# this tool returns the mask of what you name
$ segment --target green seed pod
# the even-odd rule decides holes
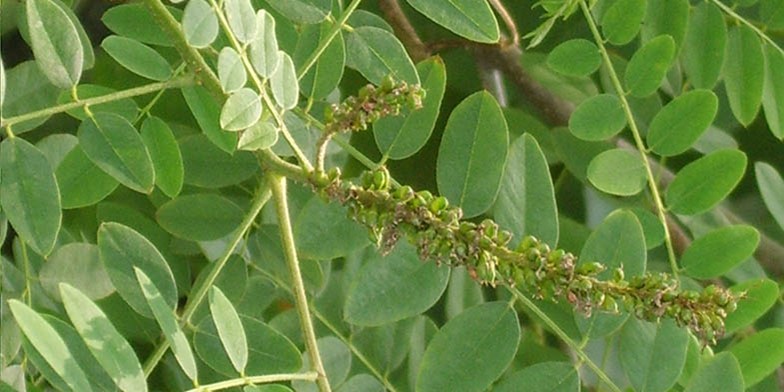
[[[529,249],[537,245],[539,241],[533,236],[528,235],[528,236],[523,237],[523,238],[518,245],[516,249],[517,252],[523,253],[527,251]]]
[[[565,253],[565,251],[561,249],[557,249],[555,250],[554,250],[548,254],[548,261],[551,263],[555,263],[559,261],[564,257]]]
[[[437,214],[442,211],[446,209],[448,206],[448,201],[445,197],[441,196],[435,198],[430,202],[429,206],[429,210],[435,214]]]
[[[390,175],[388,171],[384,166],[373,172],[373,184],[375,188],[380,190],[384,190],[388,189],[390,181]]]
[[[624,271],[620,268],[615,268],[613,272],[613,280],[617,281],[615,282],[622,281],[623,281],[625,276],[624,273]]]
[[[606,296],[601,304],[602,311],[603,310],[608,312],[617,313],[619,311],[617,302],[612,297]]]
[[[402,202],[406,202],[410,200],[414,197],[414,192],[412,188],[408,185],[404,185],[396,189],[394,193],[394,197],[397,201]]]
[[[341,175],[341,172],[339,168],[335,167],[332,168],[331,167],[327,173],[327,175],[330,181],[334,181],[338,179]]]

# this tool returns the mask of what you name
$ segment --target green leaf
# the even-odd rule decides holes
[[[718,111],[718,97],[710,90],[697,89],[684,93],[667,104],[658,112],[649,125],[647,137],[647,142],[651,150],[662,156],[671,156],[680,154],[691,148],[712,123]]]
[[[610,94],[601,94],[590,98],[580,103],[572,114],[569,120],[569,129],[576,136],[581,139],[591,141],[596,141],[605,140],[619,133],[626,125],[626,117],[620,100],[617,96]]]
[[[731,287],[730,291],[736,294],[744,293],[744,296],[738,301],[737,309],[729,314],[725,321],[725,328],[727,335],[749,325],[764,315],[776,302],[780,295],[777,283],[769,279],[761,278],[746,281]]]
[[[296,72],[296,69],[290,56],[284,52],[280,51],[278,55],[280,59],[280,64],[270,76],[270,87],[274,98],[277,104],[282,108],[286,110],[293,109],[297,105],[299,97],[299,85]]]
[[[657,392],[668,391],[676,382],[684,366],[689,337],[688,331],[677,326],[673,321],[668,319],[656,324],[630,318],[621,331],[619,353],[621,364],[628,379],[636,391]]]
[[[0,58],[0,107],[2,107],[4,100],[5,96],[6,84],[5,72],[5,68]]]
[[[436,23],[462,37],[472,41],[484,43],[497,43],[500,37],[499,27],[490,5],[486,1],[466,0],[406,0],[412,7]]]
[[[167,304],[157,287],[143,271],[134,266],[134,271],[141,290],[155,318],[163,333],[166,340],[169,344],[176,359],[185,373],[192,381],[196,381],[198,376],[198,371],[194,356],[187,338],[180,327],[173,309]]]
[[[30,44],[32,48],[35,59],[44,75],[57,87],[67,89],[78,84],[84,64],[84,52],[77,29],[65,11],[51,0],[31,0],[26,3],[27,23],[29,27]]]
[[[53,249],[60,229],[62,217],[60,195],[54,174],[47,157],[34,146],[19,137],[4,140],[0,146],[0,170],[2,174],[2,186],[0,186],[0,200],[3,212],[19,236],[39,254],[48,255]]]
[[[740,366],[737,359],[730,353],[726,352],[721,352],[701,364],[697,371],[692,377],[685,389],[685,392],[711,392],[719,390],[729,392],[740,392],[745,390],[742,376]]]
[[[708,2],[700,2],[691,12],[681,54],[682,65],[692,84],[697,88],[712,89],[715,85],[721,73],[721,68],[725,58],[725,50],[727,42],[727,30],[723,15],[717,6]]]
[[[276,10],[296,23],[313,24],[318,23],[325,19],[331,13],[331,0],[267,0],[267,3]]]
[[[681,169],[667,189],[665,195],[668,208],[675,213],[687,215],[699,214],[712,208],[727,196],[738,183],[744,174],[747,160],[746,155],[738,150],[731,149],[717,151],[690,163]]]
[[[156,213],[156,219],[161,226],[169,232],[181,238],[196,241],[207,241],[220,239],[230,233],[238,227],[244,215],[243,210],[230,200],[222,196],[215,194],[202,193],[200,194],[182,195],[163,204]]]
[[[746,225],[736,225],[716,229],[697,239],[688,247],[681,258],[681,262],[686,274],[694,278],[707,279],[717,277],[724,274],[751,256],[759,244],[760,234],[754,227]]]
[[[514,373],[500,383],[493,391],[498,392],[511,392],[524,390],[530,392],[580,392],[580,378],[576,368],[572,364],[564,362],[542,362],[525,368]]]
[[[416,390],[425,392],[458,390],[463,391],[482,391],[488,388],[504,371],[513,359],[520,336],[520,328],[515,311],[505,302],[490,302],[469,309],[449,321],[436,333],[426,350],[417,376]]]
[[[348,376],[351,369],[352,355],[349,347],[336,337],[332,336],[329,336],[318,339],[317,343],[317,347],[322,359],[328,381],[332,385],[339,385],[343,383]],[[293,380],[292,385],[297,392],[314,392],[318,390],[312,381],[307,381]],[[307,351],[302,353],[303,361],[302,371],[313,368],[310,364],[310,357]]]
[[[594,43],[585,39],[572,39],[561,43],[552,50],[547,57],[547,65],[554,70],[562,74],[569,76],[587,76],[598,70],[601,64],[601,57],[598,49]]]
[[[778,369],[784,361],[784,329],[780,328],[769,328],[758,332],[744,339],[738,343],[730,347],[728,351],[732,353],[737,359],[740,365],[745,387],[750,388]]]
[[[158,81],[163,81],[168,79],[172,76],[173,70],[166,59],[153,49],[133,39],[112,35],[103,40],[101,47],[116,61],[125,68],[136,74],[146,78]]]
[[[647,0],[616,0],[605,13],[601,21],[603,36],[611,43],[615,45],[624,45],[632,41],[637,35],[641,27],[641,24],[645,16],[646,4]]]
[[[630,60],[626,68],[624,78],[625,84],[631,95],[638,97],[644,97],[654,93],[658,88],[671,65],[675,57],[676,47],[673,39],[668,35],[661,35],[647,42],[639,49],[634,54]]]
[[[347,39],[347,54],[346,65],[360,72],[366,79],[379,86],[387,75],[391,75],[395,80],[404,81],[410,84],[419,84],[420,80],[413,64],[401,42],[390,32],[376,27],[360,26],[349,33]]]
[[[148,44],[162,46],[173,46],[172,38],[156,23],[153,15],[145,5],[141,3],[127,3],[111,7],[102,15],[101,20],[106,27],[116,34]],[[170,13],[175,9],[169,8]],[[144,29],[139,27],[144,25]]]
[[[249,349],[247,366],[245,373],[251,375],[256,375],[295,372],[302,366],[300,354],[292,342],[279,332],[259,320],[241,315],[242,326],[245,331],[253,331],[247,335]],[[213,321],[212,317],[206,317],[196,325],[193,340],[193,345],[200,359],[216,372],[228,377],[234,377],[238,376],[223,346]]]
[[[184,172],[183,159],[179,147],[172,131],[166,122],[156,117],[149,117],[144,122],[141,129],[141,137],[150,154],[156,175],[155,180],[156,185],[169,197],[176,197],[179,193],[183,186]]]
[[[62,1],[58,0],[53,0],[53,3],[63,11],[69,19],[75,28],[79,37],[84,57],[83,66],[83,70],[91,69],[95,63],[95,56],[92,43],[84,28],[75,13],[74,9],[71,8],[74,4],[66,4]]]
[[[247,74],[244,68],[240,55],[231,47],[224,47],[220,52],[218,58],[218,77],[224,92],[228,93],[232,93],[245,86],[247,79]]]
[[[506,121],[496,100],[486,90],[473,94],[462,101],[450,114],[440,145],[437,160],[437,171],[436,176],[439,192],[464,210],[464,217],[473,217],[481,214],[490,208],[499,190],[508,151],[508,133]]]
[[[614,195],[623,196],[631,196],[640,192],[645,186],[647,179],[644,163],[637,152],[624,149],[611,149],[603,152],[592,159],[587,169],[587,178],[595,187],[603,192]]]
[[[232,304],[219,288],[214,286],[210,288],[209,297],[209,306],[213,321],[223,346],[230,359],[235,370],[240,374],[244,374],[244,370],[248,362],[248,346],[244,330],[239,315]]]
[[[182,26],[185,37],[189,45],[198,48],[204,48],[209,46],[217,37],[219,30],[218,19],[214,11],[207,1],[203,0],[190,0],[185,7],[182,19]]]
[[[225,131],[221,129],[220,120],[220,107],[211,94],[203,86],[195,86],[182,88],[182,94],[190,110],[199,126],[203,132],[212,143],[227,153],[231,154],[235,151],[238,140],[238,135],[234,132]]]
[[[772,134],[780,140],[784,139],[784,75],[781,71],[784,67],[784,53],[783,53],[769,44],[764,46],[765,63],[766,65],[763,89],[762,104],[768,126]]]
[[[270,122],[266,121],[259,121],[254,125],[242,132],[238,145],[238,149],[242,150],[253,151],[265,149],[271,147],[277,142],[279,134],[276,126]]]
[[[745,25],[740,25],[730,29],[728,35],[727,51],[728,55],[723,66],[723,77],[727,95],[732,113],[742,125],[747,126],[755,119],[762,100],[765,71],[765,61],[761,43],[755,32]]]
[[[155,175],[150,155],[139,134],[130,122],[117,114],[106,112],[108,113],[95,113],[93,117],[83,121],[79,127],[78,134],[80,146],[89,159],[102,170],[127,187],[142,193],[150,193],[154,186]]]
[[[368,392],[382,392],[386,391],[385,387],[377,378],[367,374],[358,374],[350,378],[338,387],[337,392],[365,391]]]
[[[755,177],[764,203],[768,210],[780,227],[784,228],[784,181],[776,169],[772,166],[764,162],[757,162],[755,165]]]
[[[6,71],[6,96],[2,107],[3,117],[7,118],[51,107],[55,105],[59,91],[56,87],[52,85],[34,61],[26,61]],[[18,123],[13,126],[13,131],[17,135],[35,128],[45,122],[50,116],[42,116],[42,117]]]
[[[422,88],[427,92],[422,102],[422,108],[413,112],[399,116],[387,117],[382,118],[373,124],[373,130],[376,144],[381,152],[392,159],[404,159],[419,151],[427,142],[431,135],[438,117],[446,86],[446,70],[443,60],[436,56],[420,62],[417,66],[417,71],[422,81]]]
[[[250,43],[249,59],[255,71],[261,76],[268,79],[280,64],[278,44],[275,31],[275,19],[264,9],[258,11],[257,16],[258,33],[256,40]]]
[[[553,141],[558,157],[564,164],[568,171],[581,181],[587,181],[587,168],[594,157],[601,153],[610,149],[612,145],[606,142],[590,142],[582,140],[576,137],[566,128],[555,128],[552,133],[553,137]]]
[[[137,282],[134,266],[145,272],[155,283],[169,307],[173,309],[177,302],[177,290],[173,275],[166,261],[152,243],[132,228],[113,222],[102,223],[98,230],[97,237],[100,258],[115,288],[124,301],[138,313],[149,318],[154,317]]]
[[[302,208],[295,220],[293,229],[298,251],[302,257],[320,260],[327,260],[344,256],[352,252],[363,248],[368,245],[368,234],[365,228],[348,218],[346,209],[336,203],[326,203],[318,196],[312,196]]]
[[[303,94],[314,100],[320,100],[325,98],[335,89],[342,78],[346,59],[345,44],[342,34],[337,34],[306,74],[301,77],[300,84]],[[301,70],[305,63],[316,50],[320,43],[326,40],[333,27],[331,23],[323,23],[319,25],[308,25],[304,26],[293,55],[294,64]]]
[[[255,10],[254,10],[250,0],[225,0],[223,4],[228,24],[235,38],[241,43],[246,44],[254,41],[257,37],[257,28],[258,28]]]
[[[641,32],[642,41],[647,42],[655,37],[666,34],[671,36],[674,40],[677,48],[681,47],[686,31],[688,20],[690,6],[688,0],[675,0],[657,1],[647,1],[647,7],[642,24]]]
[[[512,142],[501,186],[493,211],[493,215],[500,226],[513,234],[512,245],[527,235],[532,235],[546,243],[555,246],[558,240],[559,230],[558,226],[557,209],[553,185],[545,156],[535,138],[529,134],[525,134]]]
[[[88,379],[61,337],[57,332],[42,316],[23,303],[15,299],[8,300],[8,305],[18,325],[26,337],[54,371],[72,389],[78,391],[92,391]]]
[[[109,320],[100,308],[85,295],[75,288],[65,283],[61,283],[59,287],[66,311],[74,326],[83,339],[94,356],[115,382],[118,388],[124,391],[147,391],[146,379],[142,370],[139,361],[130,345]]]
[[[343,313],[346,321],[354,325],[367,326],[377,326],[401,320],[422,313],[434,305],[446,288],[449,276],[449,268],[440,268],[433,263],[420,261],[415,247],[402,241],[388,256],[382,256],[375,252],[362,268],[356,273],[349,287]],[[405,296],[408,300],[400,301],[401,296]]]
[[[258,162],[252,153],[240,151],[231,156],[201,135],[194,135],[179,140],[185,173],[184,182],[187,184],[205,188],[219,188],[237,184],[252,177],[259,169]]]
[[[222,129],[229,131],[239,131],[247,128],[253,125],[260,119],[262,111],[261,101],[259,95],[253,90],[249,88],[241,88],[228,97],[221,110],[220,117],[220,125]]]
[[[60,301],[59,283],[66,283],[77,288],[91,299],[96,300],[103,298],[113,293],[115,289],[106,271],[100,261],[98,247],[93,244],[76,242],[67,244],[56,249],[50,256],[40,271],[39,276],[41,285],[50,297]]]

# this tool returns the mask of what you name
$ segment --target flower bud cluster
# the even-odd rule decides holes
[[[626,278],[621,269],[614,270],[610,279],[600,279],[599,274],[605,271],[605,265],[593,262],[578,262],[576,255],[553,248],[531,236],[523,238],[515,250],[508,247],[512,235],[489,219],[476,223],[462,220],[462,209],[449,205],[446,198],[423,191],[415,192],[409,185],[391,189],[389,172],[384,168],[363,173],[357,184],[341,180],[339,169],[333,169],[326,173],[313,171],[308,180],[325,199],[338,202],[348,207],[350,217],[368,227],[381,253],[388,253],[402,237],[415,244],[421,259],[451,266],[465,266],[473,278],[482,284],[493,286],[503,284],[520,287],[540,299],[565,299],[579,311],[589,316],[593,310],[609,312],[627,311],[644,320],[656,321],[663,317],[674,319],[679,325],[689,327],[704,343],[713,342],[724,333],[724,321],[728,313],[734,311],[739,297],[722,288],[710,285],[701,292],[682,290],[677,280],[664,273],[652,273]]]
[[[340,132],[349,132],[365,130],[369,124],[383,117],[398,115],[404,105],[413,110],[421,108],[424,91],[419,85],[410,85],[403,81],[399,82],[394,81],[391,76],[387,76],[380,86],[376,87],[371,84],[361,88],[357,96],[350,96],[340,103],[332,105],[326,109],[324,134],[330,135]]]

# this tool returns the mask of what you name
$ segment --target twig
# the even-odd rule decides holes
[[[384,14],[385,18],[391,25],[396,35],[401,41],[415,63],[425,59],[432,54],[421,40],[400,6],[397,0],[379,0],[379,7]]]
[[[489,2],[494,9],[501,17],[505,24],[509,34],[511,37],[511,43],[507,43],[506,45],[510,45],[515,47],[519,47],[519,33],[515,23],[511,15],[500,0],[489,0]]]

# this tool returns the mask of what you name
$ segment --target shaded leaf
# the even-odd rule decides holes
[[[776,302],[780,294],[778,286],[774,281],[764,278],[750,280],[743,282],[729,288],[734,294],[744,293],[744,296],[739,300],[737,309],[729,314],[725,321],[725,328],[727,335],[749,325],[764,315]]]
[[[747,160],[744,152],[729,149],[715,152],[690,163],[680,170],[666,191],[665,195],[667,207],[675,213],[689,215],[702,213],[712,208],[727,196],[738,183],[744,174]]]
[[[88,158],[98,167],[124,185],[138,192],[145,193],[151,192],[153,188],[155,175],[152,162],[148,151],[144,144],[140,135],[129,121],[113,113],[95,113],[93,117],[82,122],[78,130],[79,143]]]
[[[490,5],[485,1],[459,0],[406,0],[412,7],[433,21],[460,36],[475,42],[494,43],[498,41],[500,37],[499,27]]]
[[[345,44],[342,34],[337,34],[305,75],[301,75],[300,84],[303,94],[315,100],[324,99],[335,89],[342,78],[346,59]],[[292,57],[298,69],[302,70],[305,64],[314,53],[322,41],[326,39],[333,27],[331,23],[323,23],[319,25],[308,25],[304,27],[297,42],[296,48]]]
[[[348,376],[351,369],[352,355],[348,347],[340,340],[333,336],[329,336],[318,339],[317,343],[317,347],[322,359],[327,379],[331,385],[339,385],[343,383]],[[297,392],[316,392],[318,389],[313,382],[307,381],[293,380],[292,385]],[[303,365],[301,370],[311,369],[310,357],[307,351],[302,353],[303,361]]]
[[[222,129],[229,131],[239,131],[247,128],[255,124],[260,118],[262,111],[261,101],[259,95],[253,90],[249,88],[241,88],[232,94],[225,102],[221,110],[220,117],[220,124]]]
[[[639,49],[634,54],[630,60],[626,68],[624,78],[625,84],[631,95],[638,97],[644,97],[654,93],[658,88],[671,65],[676,53],[675,41],[668,35],[662,35],[648,41]]]
[[[601,94],[590,98],[580,103],[572,114],[569,120],[569,129],[576,136],[581,139],[591,141],[598,141],[608,139],[621,131],[626,125],[626,117],[621,102],[617,96],[609,94]]]
[[[155,180],[156,185],[169,197],[176,197],[182,188],[184,179],[184,168],[182,156],[179,147],[173,133],[166,122],[156,117],[149,117],[144,122],[141,129],[141,137],[150,154],[156,175]]]
[[[259,169],[258,162],[252,153],[239,151],[232,155],[222,150],[201,135],[194,135],[179,140],[185,173],[184,178],[185,184],[193,185],[206,188],[219,188],[237,184],[252,177]]]
[[[336,203],[326,203],[318,196],[313,196],[302,208],[295,220],[293,230],[298,252],[302,257],[323,260],[327,260],[344,256],[351,252],[358,250],[368,245],[368,234],[366,229],[347,217],[346,209]]]
[[[163,81],[169,79],[172,75],[173,71],[167,60],[157,52],[151,48],[139,42],[129,38],[113,35],[104,39],[101,46],[114,60],[127,69],[136,74],[146,78],[158,81]]]
[[[517,343],[520,337],[520,328],[516,314],[506,302],[490,302],[469,309],[452,319],[438,331],[426,349],[417,377],[416,391],[447,391],[451,390],[472,391],[482,391],[491,385],[503,372],[512,360],[517,349]]]
[[[373,124],[373,130],[376,144],[381,152],[392,159],[401,159],[409,157],[421,149],[430,137],[439,114],[442,100],[446,87],[446,72],[444,64],[440,57],[433,57],[418,63],[417,71],[422,81],[422,88],[427,92],[422,101],[422,108],[404,115],[382,118]]]
[[[640,32],[643,42],[647,42],[655,37],[666,34],[671,36],[674,40],[677,48],[680,48],[685,35],[688,21],[690,5],[688,0],[675,0],[655,1],[647,1],[647,7]]]
[[[550,52],[547,58],[547,65],[554,70],[562,74],[572,76],[587,76],[598,70],[602,60],[598,49],[594,43],[585,39],[572,39],[561,43]]]
[[[765,63],[765,72],[763,89],[762,104],[768,126],[772,134],[779,139],[784,139],[784,75],[781,71],[784,67],[784,53],[783,53],[767,43],[764,47]]]
[[[282,108],[288,110],[292,109],[297,105],[299,97],[299,85],[295,67],[290,56],[282,51],[277,55],[280,59],[280,64],[270,76],[270,86],[276,103]]]
[[[529,134],[525,134],[513,142],[511,146],[500,190],[493,211],[493,215],[500,226],[513,234],[512,245],[527,235],[532,235],[553,247],[557,244],[559,232],[557,214],[557,208],[553,185],[546,159],[535,138]]]
[[[217,37],[219,30],[218,20],[214,11],[207,1],[203,0],[189,0],[184,10],[182,20],[182,26],[185,37],[189,45],[198,48],[204,48],[210,45]]]
[[[60,301],[59,283],[66,283],[77,288],[89,298],[96,301],[113,293],[115,289],[104,267],[101,263],[97,245],[86,243],[78,243],[74,242],[58,247],[50,256],[40,271],[39,276],[41,285],[52,298]]]
[[[764,203],[769,211],[780,227],[784,228],[784,181],[781,176],[775,168],[767,163],[758,161],[755,165],[755,174],[757,183]]]
[[[224,92],[231,93],[245,86],[247,79],[247,74],[244,68],[240,55],[231,47],[224,47],[220,52],[218,58],[218,77]]]
[[[619,353],[621,364],[629,380],[636,391],[658,392],[668,391],[676,382],[684,366],[689,335],[686,330],[677,326],[673,321],[668,319],[656,324],[642,321],[631,318],[621,331]]]
[[[603,36],[611,43],[615,45],[623,45],[628,43],[634,39],[640,30],[641,24],[645,16],[646,6],[647,0],[618,0],[613,3],[603,16],[601,23]]]
[[[523,390],[533,392],[580,392],[580,378],[576,368],[572,364],[564,362],[542,362],[525,368],[512,374],[492,390],[499,392],[511,392]]]
[[[2,186],[0,186],[0,200],[3,212],[19,236],[39,254],[48,255],[53,249],[60,229],[62,217],[60,195],[54,174],[47,157],[34,146],[19,137],[4,140],[0,146],[0,170],[2,174]]]
[[[128,3],[111,7],[102,15],[101,20],[106,27],[116,34],[139,41],[143,43],[162,46],[172,46],[173,43],[169,35],[156,23],[153,15],[145,5],[141,3]],[[173,12],[172,7],[168,11]],[[139,28],[139,26],[144,26],[144,28]]]
[[[6,71],[5,87],[6,93],[2,108],[3,117],[7,118],[47,108],[54,106],[59,92],[58,88],[51,84],[48,79],[42,72],[34,61],[25,61]],[[35,128],[45,122],[50,116],[41,117],[14,124],[13,131],[17,135]]]
[[[209,306],[213,321],[223,346],[230,359],[235,370],[240,374],[244,374],[244,369],[248,362],[248,346],[245,333],[239,315],[232,304],[219,288],[214,286],[210,288],[209,297]]]
[[[637,152],[624,149],[611,149],[603,152],[593,158],[590,163],[587,169],[587,179],[598,189],[609,194],[623,196],[631,196],[640,192],[645,186],[647,178],[644,164]]]
[[[210,141],[222,150],[230,154],[235,151],[238,139],[238,135],[233,132],[225,131],[221,129],[220,120],[220,114],[221,108],[210,93],[202,86],[184,87],[181,91],[186,103],[201,129]]]
[[[681,53],[682,65],[692,84],[697,88],[713,89],[720,75],[725,56],[725,50],[727,42],[727,30],[723,15],[716,5],[708,2],[702,2],[692,9],[689,19],[687,30],[683,44],[684,48]]]
[[[179,325],[174,311],[166,302],[157,287],[143,271],[135,267],[133,268],[140,287],[155,318],[163,333],[166,340],[169,344],[176,359],[187,376],[193,381],[197,381],[198,371],[194,356],[189,343],[185,335]]]
[[[403,45],[391,32],[375,27],[361,26],[349,33],[347,39],[347,54],[346,65],[359,71],[366,79],[379,86],[387,75],[391,75],[395,80],[404,81],[410,84],[416,84],[420,82],[416,70]]]
[[[730,392],[739,392],[745,390],[740,367],[737,359],[730,353],[726,352],[722,352],[702,363],[685,388],[685,392],[711,392],[719,390]]]
[[[679,96],[670,102],[661,110],[656,115],[651,122],[648,129],[647,140],[648,145],[651,150],[663,156],[670,156],[680,154],[692,147],[713,121],[718,111],[718,100],[714,93],[709,90],[698,89],[690,91]]]
[[[747,126],[755,119],[762,100],[765,71],[765,61],[761,43],[755,32],[745,25],[740,25],[730,29],[728,34],[727,51],[728,55],[725,59],[723,70],[723,77],[727,95],[732,113],[742,125]]]
[[[252,151],[264,149],[271,147],[277,142],[279,134],[278,129],[275,125],[267,121],[259,121],[254,125],[243,131],[240,137],[238,145],[238,149],[243,150]]]
[[[728,349],[737,359],[740,366],[743,377],[745,387],[749,388],[753,386],[780,367],[784,359],[784,329],[780,328],[768,328],[747,337],[738,343],[732,346]]]
[[[422,313],[435,304],[445,290],[449,275],[449,268],[440,268],[433,263],[420,261],[415,247],[402,241],[388,256],[382,256],[375,252],[354,277],[349,287],[344,309],[344,318],[349,323],[362,326],[377,326],[401,320]],[[399,299],[406,297],[405,302]]]
[[[508,133],[506,121],[496,100],[487,91],[480,91],[466,98],[451,112],[438,151],[436,176],[439,192],[462,209],[465,217],[475,217],[490,208],[498,192],[508,149]]]
[[[130,345],[109,320],[100,308],[86,296],[77,289],[65,283],[59,285],[64,306],[68,315],[77,331],[82,337],[90,350],[101,365],[114,380],[118,388],[124,391],[147,391],[146,379],[142,371],[140,363],[135,353]]]
[[[88,379],[61,337],[57,332],[42,316],[23,303],[15,299],[8,300],[8,305],[18,325],[27,338],[58,376],[71,388],[78,391],[92,391]]]
[[[704,279],[717,277],[724,274],[751,256],[759,243],[760,235],[756,229],[747,225],[736,225],[716,229],[697,239],[686,249],[681,259],[681,263],[685,269],[685,273],[692,277]]]
[[[153,316],[137,281],[134,267],[139,268],[155,282],[167,304],[173,309],[177,302],[177,290],[173,275],[165,259],[150,241],[133,229],[115,222],[102,223],[98,230],[98,244],[100,258],[111,280],[119,295],[138,313],[149,318]]]
[[[35,59],[44,75],[57,87],[65,89],[70,88],[78,84],[84,64],[84,52],[77,29],[65,11],[52,0],[30,0],[26,4],[27,23],[29,27],[30,44],[32,48]]]
[[[156,219],[161,226],[169,232],[181,238],[196,241],[205,241],[216,240],[225,236],[237,228],[241,222],[244,215],[243,211],[234,203],[228,199],[216,194],[200,193],[202,194],[181,195],[161,205],[156,214]]]

